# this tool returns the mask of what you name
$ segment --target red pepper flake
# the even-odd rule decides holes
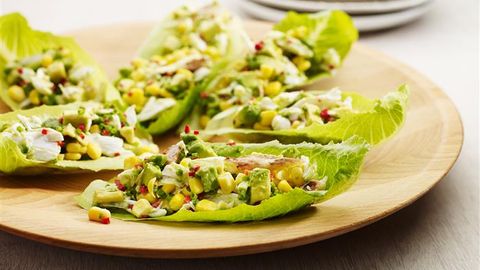
[[[127,94],[130,98],[133,94],[130,90]]]
[[[85,130],[85,125],[83,124],[79,124],[78,127],[83,133]]]
[[[139,189],[139,192],[142,194],[146,194],[148,193],[148,189],[145,185],[141,185]]]
[[[119,152],[115,152],[114,155],[116,157],[120,156],[120,153]]]
[[[117,178],[115,181],[115,183],[116,185],[119,190],[124,191],[126,190],[125,184],[124,186]]]
[[[48,130],[46,129],[42,129],[41,132],[42,135],[47,135],[48,134]]]
[[[225,144],[228,144],[226,145],[232,146],[236,145],[236,142],[232,140],[231,140]]]
[[[184,131],[186,134],[190,133],[191,129],[189,125],[187,124],[186,126],[185,124]]]
[[[264,42],[262,41],[261,41],[255,44],[255,50],[258,51],[262,50],[264,46]]]
[[[107,136],[111,133],[107,130],[105,129],[103,130],[102,131],[102,135]]]
[[[106,217],[104,217],[101,219],[101,223],[104,224],[110,224],[110,218]]]
[[[207,99],[209,96],[210,95],[206,92],[202,92],[201,91],[200,96],[202,99]]]
[[[67,83],[67,79],[66,78],[62,78],[59,83],[59,84],[64,85]]]
[[[18,86],[23,87],[27,85],[27,82],[24,80],[20,80],[17,84]]]
[[[191,198],[188,194],[186,197],[185,195],[184,201],[185,203],[189,203],[191,200]]]
[[[324,121],[329,122],[331,119],[331,115],[329,113],[328,109],[326,108],[322,110],[320,114],[320,116]]]
[[[194,135],[199,135],[199,131],[198,130],[194,130],[193,134],[194,132]]]
[[[128,207],[128,209],[132,209],[133,208],[133,204],[129,204]]]
[[[154,201],[152,204],[151,203],[152,207],[157,208],[160,204],[161,201],[157,199],[158,200]]]
[[[197,172],[199,171],[200,167],[199,165],[195,165],[189,172],[189,176],[192,177],[194,177]]]
[[[57,145],[61,147],[64,147],[65,143],[64,141],[57,141]]]
[[[59,123],[63,124],[64,120],[64,119],[65,118],[61,117],[58,119]]]
[[[121,126],[122,128],[125,127],[125,123],[121,122]]]
[[[82,140],[83,138],[84,140],[85,136],[84,134],[80,134],[79,136]]]
[[[17,72],[20,74],[23,74],[23,68],[17,68]]]
[[[332,70],[336,67],[334,65],[330,64],[329,63],[328,67],[331,71]]]

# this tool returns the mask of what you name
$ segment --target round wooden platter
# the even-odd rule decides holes
[[[108,179],[113,173],[66,175],[51,175],[27,178],[0,176],[0,228],[17,235],[46,243],[79,250],[125,256],[176,258],[237,255],[269,251],[302,245],[328,238],[351,231],[381,219],[410,204],[424,194],[448,172],[459,154],[463,139],[463,128],[458,113],[449,98],[433,83],[412,69],[376,51],[356,44],[342,68],[334,78],[324,80],[308,88],[325,89],[338,86],[345,90],[357,91],[369,97],[379,97],[406,82],[411,88],[411,97],[404,127],[395,137],[372,150],[368,155],[359,180],[349,191],[329,201],[287,216],[266,221],[235,224],[219,224],[148,222],[139,223],[113,220],[110,226],[88,221],[86,211],[77,207],[73,199],[91,180],[99,178]],[[114,79],[117,68],[128,63],[152,26],[149,22],[124,25],[116,25],[87,29],[72,33],[81,45],[94,55]],[[250,22],[246,25],[253,38],[257,40],[271,27],[268,23]],[[172,134],[158,140],[163,147],[175,142],[178,138]],[[0,111],[7,111],[6,107],[2,105]]]

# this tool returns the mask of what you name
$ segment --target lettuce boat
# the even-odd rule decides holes
[[[368,99],[356,93],[348,92],[343,93],[338,89],[333,89],[329,91],[296,91],[283,93],[272,99],[268,97],[262,98],[243,106],[235,106],[217,115],[209,121],[202,135],[209,136],[217,135],[230,137],[242,141],[267,141],[273,138],[285,143],[296,143],[304,141],[310,141],[324,143],[331,141],[341,141],[355,135],[363,137],[371,144],[377,144],[394,135],[404,122],[409,90],[406,85],[402,85],[395,91],[389,93],[380,99]]]
[[[175,10],[158,25],[152,32],[138,52],[138,57],[132,61],[130,66],[120,70],[120,77],[116,83],[117,88],[121,91],[123,99],[127,104],[135,105],[139,116],[139,120],[148,130],[152,134],[160,134],[177,125],[189,112],[198,96],[200,90],[204,88],[205,83],[221,69],[228,61],[223,64],[218,63],[230,59],[243,58],[252,46],[240,22],[216,3],[196,8],[189,6],[183,6]]]
[[[76,199],[78,204],[85,209],[89,209],[89,219],[109,223],[110,211],[112,216],[119,219],[136,221],[145,220],[210,222],[234,222],[260,220],[281,216],[312,204],[327,200],[347,190],[357,179],[365,155],[370,147],[361,137],[353,137],[341,143],[324,145],[308,143],[292,145],[284,145],[276,141],[261,144],[205,143],[195,134],[183,133],[181,142],[169,148],[165,154],[152,156],[144,160],[133,157],[125,161],[125,170],[110,181],[94,180]]]
[[[70,37],[57,36],[50,33],[31,29],[25,18],[17,12],[0,17],[0,65],[0,98],[13,110],[30,108],[42,105],[54,105],[91,100],[109,103],[120,101],[120,96],[108,79],[106,75],[97,62]]]
[[[150,134],[137,125],[134,107],[127,108],[123,113],[113,107],[109,108],[94,102],[86,102],[82,103],[71,103],[66,105],[42,106],[30,109],[11,112],[0,115],[0,174],[31,175],[47,173],[73,173],[81,171],[117,170],[122,169],[125,158],[136,155],[145,156],[158,153],[158,147],[152,142]]]
[[[202,93],[197,112],[200,116],[194,125],[204,129],[209,119],[233,106],[246,104],[253,98],[268,96],[273,97],[286,90],[301,87],[321,78],[332,75],[341,65],[343,60],[347,55],[352,45],[356,41],[358,34],[349,16],[341,11],[327,11],[314,14],[299,14],[291,12],[270,31],[263,40],[256,43],[255,50],[245,58],[234,61],[210,83]]]

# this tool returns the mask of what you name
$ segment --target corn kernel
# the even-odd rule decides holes
[[[142,198],[142,199],[137,200],[134,204],[132,208],[132,214],[133,214],[137,217],[143,217],[148,215],[153,209],[153,208],[148,201],[148,200]]]
[[[184,167],[189,168],[189,163],[190,165],[191,159],[189,158],[183,158],[180,163],[180,165],[182,165]]]
[[[234,179],[230,172],[226,172],[218,177],[218,181],[221,189],[224,194],[228,194],[232,192],[235,188]]]
[[[202,115],[200,118],[200,120],[199,120],[201,128],[204,129],[207,125],[210,120],[210,117],[206,115]]]
[[[223,111],[227,110],[228,108],[232,107],[232,104],[226,101],[220,101],[219,104],[220,110]]]
[[[133,59],[131,63],[133,67],[137,69],[145,65],[146,64],[146,60],[145,60],[141,58],[137,58]]]
[[[274,68],[266,64],[262,64],[260,67],[261,75],[262,73],[262,78],[267,79],[271,78],[274,73]]]
[[[288,178],[289,182],[298,187],[304,184],[303,173],[303,169],[300,167],[295,167],[288,170]]]
[[[162,186],[162,190],[166,193],[171,193],[174,189],[175,191],[176,186],[173,184],[166,184]]]
[[[266,111],[262,111],[260,114],[260,121],[259,123],[264,126],[270,126],[274,117],[278,114],[277,113],[276,111],[268,110]]]
[[[304,71],[310,68],[311,66],[311,65],[310,61],[307,60],[300,56],[298,56],[293,59],[293,62],[297,67],[300,71]]]
[[[191,194],[191,193],[188,189],[187,187],[183,187],[181,191],[183,195],[184,194],[186,196],[190,196]]]
[[[100,129],[99,125],[95,125],[97,124],[91,126],[89,131],[91,132],[89,133],[100,133]]]
[[[52,65],[53,60],[52,56],[48,54],[46,54],[42,57],[41,64],[44,67],[48,67],[51,63]]]
[[[153,96],[159,96],[161,92],[161,88],[159,87],[158,83],[154,83],[147,85],[145,88],[145,92],[150,95]]]
[[[125,170],[130,169],[134,167],[138,164],[141,164],[141,159],[136,156],[131,156],[126,158],[125,157],[124,164],[124,168]]]
[[[78,153],[83,154],[87,153],[87,147],[83,146],[79,143],[68,143],[66,147],[67,152],[72,153]]]
[[[146,100],[142,89],[138,88],[133,88],[127,93],[123,94],[123,99],[130,105],[135,105],[137,110],[140,110],[141,108],[144,104]]]
[[[257,123],[254,124],[253,128],[256,130],[270,130],[270,127],[269,126],[265,126],[257,122]]]
[[[34,105],[39,105],[40,103],[40,99],[39,92],[36,90],[32,90],[29,94],[29,98],[30,102]]]
[[[86,149],[87,147],[87,155],[93,160],[99,159],[101,157],[102,153],[101,149],[99,145],[95,143],[88,143]]]
[[[196,206],[196,211],[214,211],[218,209],[218,207],[216,203],[212,201],[206,199],[202,199],[204,200],[199,201]]]
[[[194,194],[198,194],[203,192],[204,188],[202,183],[198,178],[192,177],[188,180],[190,188],[190,189]]]
[[[8,88],[8,94],[10,98],[16,102],[20,102],[24,100],[26,97],[24,90],[20,86],[14,85]]]
[[[79,153],[66,153],[65,155],[65,159],[68,160],[80,160],[82,155]]]
[[[182,68],[180,69],[178,69],[176,73],[179,74],[183,75],[188,79],[186,80],[191,80],[193,78],[193,74],[190,70]]]
[[[91,207],[88,211],[88,216],[89,220],[94,221],[95,221],[107,224],[110,222],[111,214],[109,210],[107,209],[102,208],[94,206],[95,207]]]
[[[267,84],[264,90],[266,95],[272,97],[276,96],[277,95],[281,92],[282,85],[280,82],[276,81],[275,81]]]
[[[285,180],[281,180],[278,185],[278,189],[283,192],[288,192],[292,190],[292,188],[289,183]]]
[[[137,195],[137,199],[139,200],[140,199],[144,199],[148,201],[150,203],[152,203],[156,201],[156,198],[154,197],[155,196],[149,193],[145,193],[147,194],[141,194]]]
[[[176,193],[171,199],[169,203],[170,209],[174,210],[172,211],[177,211],[183,206],[185,197],[183,194],[179,193]]]
[[[120,202],[124,200],[123,192],[119,190],[113,191],[112,192],[108,191],[96,190],[94,194],[94,202],[97,203],[111,203]]]
[[[135,81],[141,81],[145,79],[145,75],[142,71],[138,70],[133,70],[131,74],[131,78]]]

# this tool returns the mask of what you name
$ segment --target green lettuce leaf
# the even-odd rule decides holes
[[[53,162],[45,162],[28,159],[15,142],[9,138],[3,136],[0,132],[0,161],[0,173],[18,175],[35,175],[49,173],[76,173],[84,171],[90,171],[97,172],[103,170],[122,170],[125,156],[113,157],[102,157],[96,160],[87,160],[75,161],[65,160]],[[17,117],[20,114],[28,117],[35,116],[41,119],[54,118],[62,117],[64,111],[69,110],[76,110],[81,106],[85,106],[86,103],[71,103],[71,104],[51,106],[44,105],[26,110],[20,110],[3,114],[0,114],[0,128],[5,124],[10,124],[20,121]]]
[[[139,221],[144,220],[177,221],[210,222],[235,222],[261,220],[281,216],[305,207],[309,205],[327,200],[347,190],[357,179],[365,156],[368,151],[369,147],[365,140],[359,137],[353,137],[339,144],[332,143],[325,145],[306,143],[294,145],[284,145],[276,141],[260,144],[240,144],[233,146],[218,143],[210,144],[219,156],[234,157],[242,156],[254,153],[260,153],[295,157],[308,156],[311,164],[315,164],[317,169],[316,174],[319,179],[327,176],[326,192],[322,191],[310,192],[297,188],[287,193],[278,194],[262,202],[258,205],[252,205],[242,204],[230,209],[207,212],[193,212],[186,210],[181,210],[174,214],[162,217],[138,219],[126,211],[117,209],[111,209],[113,217],[123,220]],[[94,180],[81,195],[76,197],[77,204],[86,209],[93,207],[93,197],[94,191],[108,182],[101,180]]]
[[[332,48],[339,54],[341,62],[346,57],[352,45],[358,38],[358,32],[354,25],[352,20],[345,12],[337,10],[333,10],[310,14],[301,14],[291,11],[278,23],[274,27],[275,30],[286,32],[291,29],[294,29],[300,26],[305,26],[308,32],[305,41],[313,49],[315,57],[314,58],[316,63],[312,64],[312,68],[306,73],[309,79],[309,83],[319,78],[331,75],[331,73],[316,67],[324,61],[324,56],[327,51]]]
[[[72,53],[74,60],[83,65],[88,66],[94,69],[94,77],[100,88],[100,92],[97,97],[98,101],[121,104],[120,95],[107,78],[106,74],[95,60],[84,50],[71,37],[57,36],[51,33],[34,30],[30,27],[26,19],[20,13],[12,13],[0,17],[0,52],[0,89],[0,98],[11,108],[15,110],[20,108],[18,104],[11,99],[7,94],[8,85],[4,76],[3,69],[8,62],[18,59],[41,53],[44,49],[54,49],[60,47],[68,48]]]
[[[262,130],[233,128],[234,111],[225,117],[210,121],[207,129],[199,133],[203,136],[207,137],[216,135],[234,138],[240,141],[252,141],[261,142],[276,139],[284,143],[295,143],[306,141],[325,143],[332,141],[341,141],[355,135],[363,137],[369,143],[375,145],[392,136],[400,129],[404,121],[409,93],[409,88],[405,85],[401,85],[396,92],[389,93],[381,99],[374,100],[368,99],[356,93],[343,93],[344,97],[352,97],[352,107],[356,112],[345,113],[336,121],[325,124],[321,124],[315,123],[302,129],[274,130]]]

